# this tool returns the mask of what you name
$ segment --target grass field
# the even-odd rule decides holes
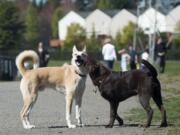
[[[154,111],[154,117],[153,115],[152,125],[156,125],[156,126],[144,130],[144,134],[148,134],[169,135],[180,135],[180,106],[179,108],[180,102],[180,61],[168,61],[166,67],[166,71],[164,74],[160,74],[159,77],[162,87],[162,92],[164,104],[165,107],[167,112],[167,117],[168,125],[170,125],[166,128],[157,128],[157,127],[160,123],[161,118],[160,113],[153,101],[151,101],[151,105]],[[126,118],[127,120],[136,122],[140,124],[141,123],[145,123],[146,121],[146,115],[145,111],[141,108],[137,109],[133,109],[128,113]]]
[[[180,61],[167,61],[166,66],[166,70],[165,74],[172,75],[180,75]],[[49,66],[60,66],[64,64],[65,63],[70,63],[70,61],[62,61],[58,60],[60,61],[56,60],[50,60],[50,61],[48,65]],[[119,62],[115,62],[114,66],[114,70],[117,71],[121,70],[120,69],[120,63]]]
[[[156,125],[151,127],[144,130],[144,134],[149,135],[180,135],[180,106],[179,108],[180,102],[180,61],[167,61],[165,73],[159,75],[159,80],[161,81],[163,98],[164,104],[166,108],[167,112],[167,118],[169,126],[166,128],[157,128],[157,124],[158,126],[160,123],[161,118],[160,116],[160,112],[155,105],[151,100],[151,104],[154,111],[154,116],[152,121],[152,125]],[[128,113],[125,119],[132,123],[138,123],[140,124],[145,123],[146,119],[146,115],[144,110],[141,108],[137,109],[133,109]],[[59,66],[68,61],[50,61],[49,66]],[[120,69],[119,63],[117,61],[114,66],[114,70],[119,71]]]

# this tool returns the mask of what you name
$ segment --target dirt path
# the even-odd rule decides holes
[[[19,90],[19,82],[0,82],[0,134],[3,135],[37,135],[57,135],[61,134],[70,135],[139,135],[143,134],[144,130],[143,128],[139,128],[133,121],[129,122],[124,120],[125,125],[121,127],[118,126],[116,121],[114,128],[107,129],[103,126],[109,122],[109,103],[100,96],[98,92],[96,94],[92,91],[94,87],[93,87],[91,82],[88,78],[87,87],[83,98],[83,102],[82,113],[83,121],[86,126],[82,128],[70,129],[66,128],[65,113],[65,104],[64,95],[58,93],[50,89],[44,91],[39,93],[39,96],[37,102],[34,107],[31,114],[30,118],[33,124],[35,124],[37,128],[30,130],[23,130],[20,120],[19,115],[22,105],[22,98],[21,94]],[[119,114],[123,119],[126,113],[126,112],[133,108],[135,108],[139,106],[137,98],[130,98],[120,104],[118,111]],[[76,123],[74,116],[75,111],[73,107],[72,118],[73,123]]]

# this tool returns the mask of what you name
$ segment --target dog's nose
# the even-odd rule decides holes
[[[77,59],[80,59],[82,57],[79,55],[78,54]]]

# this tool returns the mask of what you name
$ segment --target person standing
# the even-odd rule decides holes
[[[124,71],[122,72],[127,71],[128,71],[128,65],[130,60],[130,56],[127,52],[126,49],[122,49],[117,52],[121,55],[121,59],[120,63],[121,67],[121,71]]]
[[[157,44],[155,45],[155,49],[156,63],[158,67],[158,69],[160,73],[164,73],[165,69],[166,61],[166,55],[167,49],[171,48],[170,47],[170,44],[172,40],[172,36],[170,36],[170,37],[167,44],[164,42],[163,42],[161,37],[160,36],[157,40]]]
[[[149,61],[149,52],[148,54],[149,50],[148,48],[146,49],[145,50],[141,55],[141,60],[144,60]]]
[[[48,63],[50,56],[47,50],[45,50],[45,49],[42,42],[39,42],[37,51],[40,61],[40,65],[38,66],[42,67],[46,67]]]
[[[103,41],[103,45],[102,50],[103,59],[107,67],[112,70],[113,68],[114,61],[117,59],[116,53],[114,45],[109,42],[111,42],[110,38],[106,37]]]
[[[136,52],[133,48],[131,44],[129,47],[130,63],[130,66],[131,70],[138,68],[136,66],[137,57]]]

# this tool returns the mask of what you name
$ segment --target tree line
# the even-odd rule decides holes
[[[0,3],[0,50],[7,50],[32,49],[36,48],[39,41],[43,41],[47,46],[50,39],[58,39],[58,22],[67,12],[66,10],[70,10],[74,8],[76,10],[84,10],[80,8],[84,3],[87,7],[88,5],[87,1],[85,4],[83,0],[76,0],[73,7],[70,3],[70,8],[68,9],[66,3],[61,4],[61,0],[49,0],[45,3],[37,4],[35,0],[31,0],[31,2],[27,0],[17,0],[11,1],[5,0],[1,0]],[[89,50],[94,51],[100,51],[100,46],[95,31],[91,33],[90,37],[87,37],[86,32],[84,28],[77,24],[72,24],[68,29],[67,37],[61,50],[65,50],[67,51],[71,49],[73,45],[82,41],[85,42]],[[133,38],[134,32],[136,28],[136,25],[130,22],[123,30],[123,31],[118,33],[116,37],[112,40],[118,50],[119,49],[125,47],[133,42]],[[94,8],[107,9],[120,8],[126,5],[124,0],[113,0],[108,4],[109,0],[94,0],[96,4],[92,7]],[[139,29],[139,34],[143,45],[146,45],[148,41],[148,37]],[[121,7],[115,7],[114,4],[115,2],[117,6],[119,1]],[[179,29],[179,24],[176,28]]]
[[[110,9],[123,7],[127,2],[124,0],[96,0],[90,1],[86,0],[77,0],[73,3],[66,3],[69,1],[65,1],[62,4],[62,0],[47,0],[46,2],[40,1],[38,5],[36,0],[11,0],[13,1],[5,0],[1,0],[0,3],[0,49],[3,50],[26,48],[36,48],[38,41],[42,41],[46,44],[48,44],[50,39],[58,39],[58,22],[68,11],[72,9],[77,11],[80,10],[85,10],[89,9],[91,10],[96,8],[103,9]],[[72,34],[73,33],[80,30],[82,33],[86,33],[84,29],[77,25],[71,27],[73,28],[68,28],[68,35],[65,43],[68,44],[67,46],[73,42],[78,41],[77,37],[74,38]],[[95,33],[94,33],[87,42],[89,44],[94,44],[93,47],[89,45],[90,48],[96,50],[97,48],[95,44],[97,44]],[[120,6],[121,7],[117,7],[117,5]]]

